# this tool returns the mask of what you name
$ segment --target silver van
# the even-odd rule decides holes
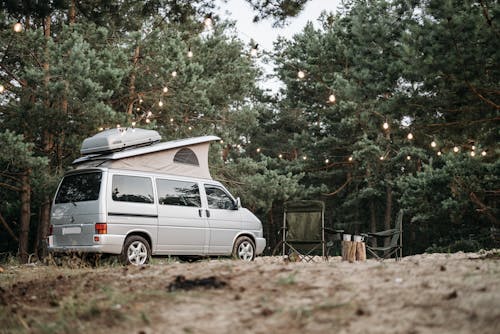
[[[207,177],[192,177],[193,173],[203,175],[195,164],[189,165],[189,158],[196,158],[195,153],[201,151],[198,145],[214,138],[202,137],[182,142],[170,142],[114,153],[107,152],[104,156],[95,153],[75,161],[76,169],[66,174],[60,183],[52,204],[51,215],[51,229],[48,242],[50,252],[84,252],[118,254],[124,264],[144,265],[152,255],[203,256],[231,256],[246,261],[251,261],[264,250],[266,244],[260,220],[248,210],[241,207],[239,198],[235,199],[222,184]],[[146,169],[152,165],[149,161],[155,161],[157,165],[164,165],[162,170],[182,171],[189,176],[154,172]],[[113,163],[124,168],[113,168]],[[141,164],[141,170],[134,169]],[[186,143],[195,145],[186,147]]]

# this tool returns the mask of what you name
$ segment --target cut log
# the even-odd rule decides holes
[[[356,260],[359,261],[366,261],[366,246],[364,242],[357,242],[356,245]]]
[[[348,260],[351,264],[352,263],[356,260],[356,242],[348,242],[350,243],[350,247],[348,256]]]

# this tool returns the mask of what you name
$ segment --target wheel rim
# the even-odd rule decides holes
[[[250,261],[253,259],[254,253],[253,245],[248,241],[244,241],[239,245],[238,250],[238,255],[239,259],[246,261]]]
[[[145,263],[147,259],[148,255],[146,245],[139,241],[133,241],[128,248],[127,254],[128,260],[131,264],[136,265],[141,265]]]

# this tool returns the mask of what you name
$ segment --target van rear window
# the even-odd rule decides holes
[[[98,200],[99,196],[102,172],[92,172],[90,173],[86,173],[69,175],[64,177],[55,199],[55,204]]]

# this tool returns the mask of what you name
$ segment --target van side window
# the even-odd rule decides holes
[[[232,210],[235,208],[235,204],[233,200],[225,191],[218,187],[210,185],[205,185],[205,189],[207,197],[208,204],[208,208],[213,209],[221,209]]]
[[[153,191],[151,179],[146,177],[142,177],[121,175],[113,175],[112,184],[112,199],[115,201],[129,202],[146,203],[153,203],[154,201]]]
[[[198,184],[193,182],[182,181],[161,179],[157,179],[157,187],[160,205],[174,205],[178,206],[201,207],[201,203],[199,189]]]

